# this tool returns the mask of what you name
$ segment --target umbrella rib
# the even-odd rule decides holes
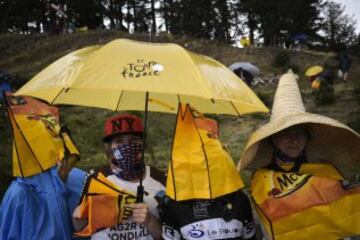
[[[125,91],[121,91],[121,95],[120,93],[117,104],[115,110],[115,112],[118,108],[123,95],[123,92]]]
[[[234,101],[230,101],[231,104],[238,116],[239,118],[241,116],[237,109],[236,108],[233,102]]]
[[[61,90],[50,103],[52,106],[53,104],[63,91],[66,89],[66,91],[70,88],[62,88]]]

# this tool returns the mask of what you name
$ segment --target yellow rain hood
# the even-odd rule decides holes
[[[7,100],[9,104],[8,111],[13,130],[13,176],[28,177],[42,172],[53,166],[58,162],[62,161],[66,154],[73,154],[79,156],[79,153],[67,133],[60,131],[59,118],[59,114],[58,109],[41,102],[30,97],[14,96],[8,96]]]
[[[200,115],[188,105],[185,106],[180,104],[178,110],[175,134],[173,142],[171,159],[168,170],[168,174],[166,188],[166,194],[171,198],[178,201],[193,199],[212,199],[235,191],[242,188],[244,185],[235,167],[233,160],[229,154],[218,139],[217,126],[215,121],[210,119],[205,118]]]

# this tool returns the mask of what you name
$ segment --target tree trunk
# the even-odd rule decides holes
[[[132,7],[133,11],[133,19],[134,29],[134,33],[138,31],[137,15],[136,0],[131,0]]]
[[[156,26],[157,26],[156,23],[156,13],[155,4],[155,0],[151,0],[151,12],[152,24],[151,29],[152,33],[156,33],[156,29],[157,31]]]

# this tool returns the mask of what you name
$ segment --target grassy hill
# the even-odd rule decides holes
[[[360,85],[360,68],[359,59],[353,59],[353,67],[349,76],[350,83],[345,84],[337,80],[335,84],[336,103],[325,106],[316,106],[307,81],[303,75],[305,69],[312,65],[317,64],[335,67],[337,63],[332,53],[327,53],[306,51],[300,52],[270,48],[262,49],[251,48],[243,49],[236,48],[220,43],[183,37],[179,38],[169,35],[161,35],[151,39],[155,42],[176,42],[195,52],[207,55],[227,65],[237,61],[249,61],[260,67],[263,75],[267,76],[284,73],[286,67],[273,67],[274,58],[281,52],[286,52],[290,58],[290,66],[297,70],[300,77],[300,85],[306,107],[309,111],[320,113],[351,125],[360,131],[360,106],[353,89],[356,84]],[[145,35],[130,35],[119,32],[105,31],[103,32],[95,32],[77,33],[69,35],[54,36],[36,35],[29,36],[9,35],[0,35],[0,69],[8,71],[17,77],[16,88],[20,86],[53,61],[70,52],[83,47],[96,44],[104,44],[116,38],[128,38],[145,41],[149,41],[149,37]],[[104,119],[114,113],[106,110],[72,106],[61,106],[62,123],[66,125],[72,130],[73,136],[82,153],[82,158],[78,166],[84,169],[89,169],[106,163],[101,138]],[[149,134],[148,141],[149,145],[146,155],[146,162],[165,170],[169,157],[175,119],[175,115],[155,113],[149,113]],[[213,116],[220,122],[221,138],[229,147],[236,162],[239,158],[247,135],[256,128],[258,124],[268,119],[262,115],[255,115],[240,118],[225,116]],[[0,195],[7,187],[10,180],[11,170],[11,129],[2,111],[0,118],[0,166],[3,173],[0,177]],[[254,90],[270,108],[275,86],[256,88]],[[250,173],[244,172],[245,178]],[[360,171],[359,167],[353,171]]]

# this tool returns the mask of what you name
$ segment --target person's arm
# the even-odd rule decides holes
[[[136,223],[143,224],[150,232],[151,236],[155,239],[161,239],[161,227],[159,219],[156,218],[150,211],[146,203],[137,203],[133,204],[130,204],[126,206],[132,208],[132,218]]]
[[[77,206],[74,211],[72,217],[72,222],[75,232],[79,231],[85,227],[88,223],[88,220],[86,219],[80,218],[80,206]]]
[[[239,202],[242,209],[242,219],[244,226],[242,231],[242,235],[243,239],[251,240],[255,240],[256,238],[256,233],[254,220],[250,203],[248,198],[244,192],[240,191],[240,197]]]

